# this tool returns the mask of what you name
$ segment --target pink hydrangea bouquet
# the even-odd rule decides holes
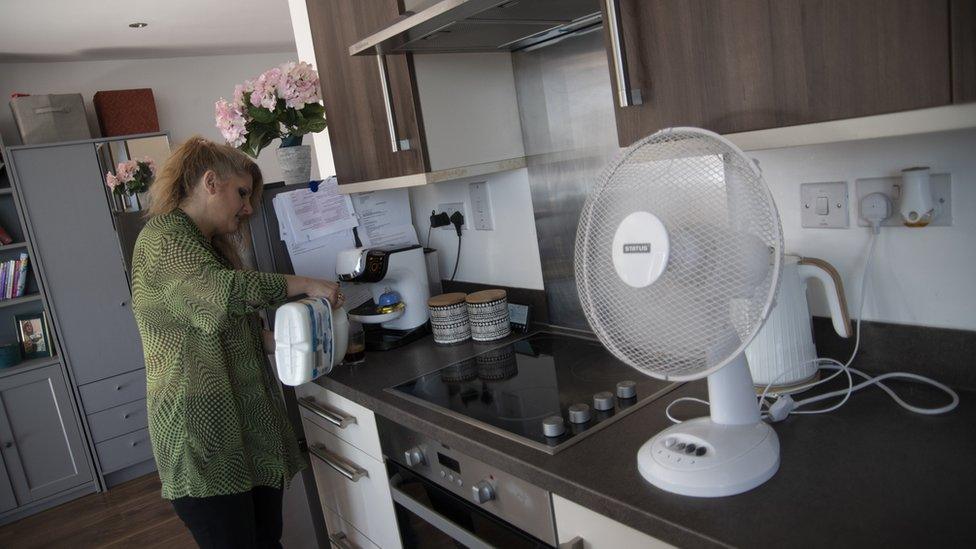
[[[310,64],[303,62],[290,62],[270,69],[253,79],[236,86],[232,102],[221,98],[215,105],[216,125],[228,143],[253,157],[257,157],[261,149],[269,145],[274,139],[282,138],[282,146],[299,145],[304,134],[322,132],[326,127],[324,108],[320,102],[319,79],[317,72]]]
[[[130,160],[119,163],[114,174],[106,173],[106,183],[113,193],[120,195],[130,195],[146,192],[156,176],[156,166],[153,160],[147,157],[140,160]]]

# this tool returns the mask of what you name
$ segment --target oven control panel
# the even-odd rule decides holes
[[[377,421],[384,456],[457,495],[474,505],[510,523],[540,539],[554,545],[556,540],[550,493],[534,485],[442,444],[433,439],[377,416]]]

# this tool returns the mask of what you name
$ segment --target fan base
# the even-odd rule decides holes
[[[643,477],[658,488],[678,494],[699,497],[719,497],[738,494],[759,486],[774,475],[779,465],[779,442],[775,431],[764,422],[742,425],[727,425],[714,423],[710,417],[700,417],[665,429],[644,444],[638,452],[638,468]],[[690,444],[695,448],[689,453]]]

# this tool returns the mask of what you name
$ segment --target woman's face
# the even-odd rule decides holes
[[[245,221],[253,212],[250,201],[252,188],[252,181],[250,176],[232,175],[218,180],[211,200],[213,217],[211,221],[216,230],[215,234],[233,234],[239,229],[241,222]]]

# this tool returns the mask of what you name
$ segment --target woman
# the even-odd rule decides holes
[[[133,308],[143,344],[146,366],[149,431],[162,486],[162,496],[170,501],[200,547],[280,547],[282,489],[305,464],[279,395],[278,386],[264,358],[272,339],[257,326],[254,312],[300,294],[327,299],[337,308],[344,300],[335,283],[303,277],[243,270],[237,250],[241,227],[259,203],[263,182],[258,166],[236,149],[194,137],[175,150],[151,189],[150,218],[135,243],[132,271]]]

